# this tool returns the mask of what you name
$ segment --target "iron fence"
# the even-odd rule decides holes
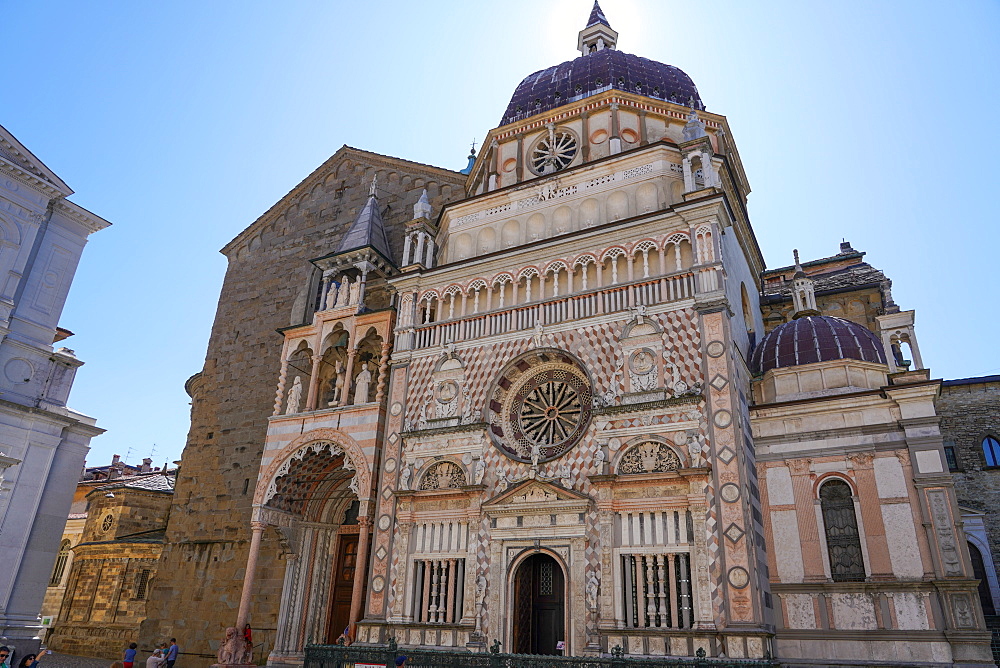
[[[364,665],[394,668],[396,657],[406,655],[406,668],[620,668],[689,667],[716,668],[760,668],[778,666],[775,662],[768,660],[749,660],[713,659],[702,656],[694,658],[634,658],[622,656],[602,657],[571,657],[500,653],[495,651],[475,653],[460,650],[448,651],[424,649],[397,649],[392,642],[389,646],[366,646],[310,645],[306,646],[304,668],[353,668]]]

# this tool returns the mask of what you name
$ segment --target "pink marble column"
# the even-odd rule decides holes
[[[249,610],[262,535],[267,525],[262,522],[251,522],[252,534],[249,552],[236,624],[237,629],[244,629],[249,615]]]

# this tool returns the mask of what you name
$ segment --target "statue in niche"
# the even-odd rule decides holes
[[[345,381],[345,370],[343,364],[340,360],[337,360],[335,366],[335,374],[331,382],[333,386],[333,398],[329,403],[330,407],[339,404],[343,396]]]
[[[348,277],[344,276],[339,288],[336,307],[346,306],[350,300],[350,295],[351,285]]]
[[[369,389],[372,378],[372,374],[367,363],[362,363],[362,369],[355,379],[355,391],[354,406],[368,402]]]
[[[349,304],[359,304],[361,282],[360,278],[350,285],[349,298]]]
[[[604,465],[606,458],[603,448],[599,447],[596,453],[595,458],[595,464],[598,475],[604,473]]]
[[[689,466],[694,467],[698,466],[701,462],[702,447],[696,431],[690,431],[687,433],[688,441]]]
[[[293,414],[299,412],[302,395],[302,384],[300,376],[295,376],[291,389],[289,391],[285,414]]]
[[[339,285],[336,281],[331,281],[326,295],[325,304],[325,309],[331,309],[335,307],[337,301]]]
[[[486,469],[486,464],[484,459],[480,458],[477,463],[475,468],[474,475],[474,484],[478,485],[482,484]]]
[[[399,488],[402,490],[410,490],[410,478],[412,474],[412,470],[409,466],[405,466],[401,472]]]
[[[599,581],[595,573],[592,572],[589,577],[586,586],[586,592],[588,608],[595,611],[598,607],[598,603]]]

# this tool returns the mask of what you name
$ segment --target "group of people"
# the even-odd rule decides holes
[[[175,638],[171,638],[169,644],[165,642],[156,647],[152,653],[146,660],[146,668],[173,668],[179,653],[179,648]],[[134,668],[135,661],[138,651],[138,647],[133,641],[124,652],[122,661],[113,663],[110,668]]]
[[[31,653],[24,656],[17,664],[17,668],[37,668],[43,657],[51,652],[42,651],[37,654]],[[8,646],[0,646],[0,668],[11,668],[11,656],[12,652]]]

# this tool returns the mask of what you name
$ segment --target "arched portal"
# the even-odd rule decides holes
[[[525,559],[518,567],[514,577],[512,619],[512,645],[515,653],[555,655],[560,653],[557,649],[557,643],[565,640],[565,584],[562,568],[551,555],[539,553]]]

